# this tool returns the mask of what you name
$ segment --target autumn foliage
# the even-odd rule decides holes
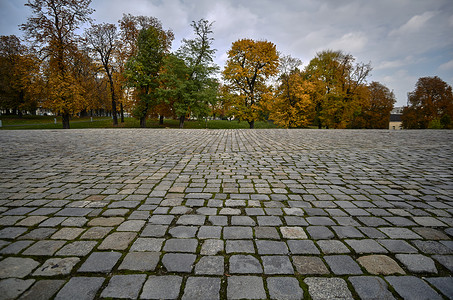
[[[402,119],[404,128],[420,129],[431,128],[453,128],[453,100],[452,87],[438,77],[434,77],[422,77],[417,82],[414,91],[409,93],[408,98],[409,106],[404,109]]]
[[[125,14],[117,24],[97,24],[91,21],[91,0],[29,0],[25,5],[31,9],[31,15],[21,27],[31,44],[26,44],[14,36],[0,36],[0,109],[2,113],[34,113],[39,109],[63,116],[63,128],[69,128],[70,117],[101,113],[112,115],[113,125],[118,125],[117,113],[123,122],[125,112],[139,119],[142,127],[146,127],[146,118],[159,118],[161,123],[167,118],[179,119],[181,129],[186,119],[226,118],[230,120],[246,121],[252,129],[257,120],[266,120],[284,128],[301,128],[311,126],[321,128],[388,128],[389,116],[396,101],[393,92],[381,83],[368,81],[372,68],[370,63],[357,62],[353,55],[341,51],[325,50],[317,53],[314,58],[304,64],[298,59],[278,52],[275,44],[266,40],[240,39],[232,43],[222,73],[214,62],[213,34],[214,23],[202,19],[190,24],[193,30],[191,37],[183,39],[179,49],[172,53],[173,31],[164,28],[160,20],[154,17]],[[404,109],[403,124],[404,128],[453,128],[453,104],[452,87],[437,77],[425,77],[419,79],[413,92],[408,95],[408,107]],[[83,37],[78,34],[82,26],[86,27]]]

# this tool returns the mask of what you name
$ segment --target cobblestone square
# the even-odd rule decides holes
[[[100,299],[104,298],[143,299],[327,299],[412,298],[447,299],[452,297],[453,233],[453,131],[321,130],[235,130],[88,129],[68,130],[0,131],[0,299]]]

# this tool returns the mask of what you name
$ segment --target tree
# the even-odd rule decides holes
[[[275,92],[274,100],[273,100],[269,109],[270,113],[270,117],[277,125],[285,128],[289,128],[307,126],[311,119],[312,102],[310,98],[310,94],[313,90],[311,82],[306,81],[298,68],[301,64],[301,60],[288,56],[280,57],[278,86]]]
[[[187,82],[183,85],[185,96],[177,98],[173,105],[175,114],[179,117],[180,123],[180,128],[183,128],[186,115],[194,114],[198,117],[207,117],[209,110],[209,105],[214,105],[216,100],[217,88],[217,80],[213,77],[219,68],[213,63],[213,57],[216,50],[211,48],[214,39],[209,35],[212,35],[212,23],[206,20],[202,19],[197,22],[193,21],[191,25],[195,34],[195,39],[183,39],[181,46],[176,53],[177,57],[183,61],[187,68]]]
[[[452,87],[435,75],[434,77],[425,77],[419,78],[413,92],[408,93],[408,106],[403,111],[402,119],[404,128],[421,128],[419,129],[440,127],[443,128],[451,128],[452,126],[451,120],[453,119],[453,100]]]
[[[354,120],[352,127],[359,128],[380,129],[384,129],[388,128],[390,114],[396,101],[394,93],[381,83],[372,81],[366,88],[364,100],[361,104],[361,112],[357,119],[359,120]]]
[[[228,53],[228,59],[223,74],[224,79],[230,92],[236,95],[234,103],[235,116],[241,120],[245,120],[249,123],[250,128],[254,128],[255,120],[263,119],[266,108],[265,102],[272,98],[270,86],[267,80],[278,73],[278,55],[274,44],[267,41],[256,41],[249,39],[242,39],[233,43],[231,48]]]
[[[116,72],[114,65],[114,52],[117,46],[117,40],[118,36],[116,26],[113,24],[102,24],[92,25],[85,33],[86,40],[88,44],[88,48],[98,56],[107,76],[110,88],[111,102],[112,107],[113,123],[114,126],[118,125],[117,112],[117,98],[115,89],[114,76]]]
[[[146,119],[152,106],[157,105],[159,100],[156,91],[160,84],[159,78],[159,74],[163,66],[164,58],[168,53],[171,43],[173,35],[169,35],[166,31],[162,30],[161,24],[157,24],[146,29],[142,29],[138,36],[137,47],[137,53],[129,59],[126,65],[125,75],[128,81],[130,86],[134,88],[137,98],[134,104],[133,115],[140,119],[140,127],[146,127]]]
[[[77,52],[77,41],[78,37],[75,33],[79,26],[89,20],[89,16],[93,11],[89,6],[92,0],[30,0],[25,5],[32,9],[32,16],[28,18],[27,23],[21,25],[21,29],[25,31],[26,35],[42,46],[41,51],[47,61],[46,77],[48,81],[49,91],[47,104],[56,112],[62,115],[63,128],[69,128],[69,122],[70,116],[78,112],[83,105],[84,100],[81,94],[81,88],[71,71],[70,65],[76,59],[72,54]]]
[[[140,16],[134,16],[130,14],[123,14],[122,19],[118,21],[120,30],[119,35],[120,36],[114,54],[118,70],[116,84],[118,92],[117,94],[120,101],[121,122],[124,122],[124,116],[123,109],[124,105],[131,107],[133,107],[134,103],[130,101],[130,95],[134,95],[134,93],[128,85],[125,75],[127,61],[132,57],[137,54],[138,41],[138,37],[141,30],[151,27],[162,29],[161,23],[156,17]],[[166,30],[165,34],[170,43],[174,38],[174,33],[170,30]]]
[[[0,36],[0,109],[10,110],[15,114],[22,116],[22,111],[29,111],[33,114],[37,108],[42,86],[42,79],[40,75],[40,64],[39,60],[26,46],[22,45],[19,39],[15,35],[9,36]]]
[[[319,128],[324,127],[345,128],[351,121],[354,115],[360,107],[361,96],[366,79],[372,69],[370,64],[359,63],[354,64],[355,59],[352,55],[343,53],[342,51],[334,51],[328,50],[317,53],[316,57],[312,59],[305,69],[306,78],[311,81],[315,87],[315,91],[312,95],[312,100],[315,104],[315,120]]]

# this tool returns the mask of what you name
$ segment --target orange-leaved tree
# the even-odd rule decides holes
[[[80,25],[88,21],[89,15],[94,11],[89,6],[92,0],[30,0],[25,5],[32,9],[32,15],[21,27],[29,37],[42,46],[41,51],[46,62],[45,79],[46,77],[48,89],[46,105],[60,115],[62,115],[63,128],[69,128],[69,124],[70,116],[80,111],[86,104],[83,96],[84,92],[82,87],[78,82],[77,75],[72,72],[74,69],[72,67],[78,58],[73,54],[78,52],[77,44],[79,40],[76,31]]]
[[[373,81],[369,85],[362,87],[362,95],[360,103],[360,112],[355,115],[349,127],[354,128],[383,129],[388,128],[390,114],[396,101],[395,97],[393,92],[389,90],[386,86],[378,82]]]
[[[42,88],[42,82],[40,74],[40,62],[37,56],[27,47],[21,44],[20,40],[14,35],[8,36],[0,36],[0,109],[10,111],[14,114],[21,116],[23,111],[28,111],[33,114],[36,111]]]
[[[419,78],[414,91],[408,94],[408,106],[403,111],[402,119],[404,128],[418,128],[422,129],[427,128],[451,128],[453,124],[453,98],[452,87],[435,75],[434,77],[425,77]]]
[[[257,41],[250,39],[242,39],[233,43],[231,48],[228,52],[228,59],[223,73],[223,77],[226,83],[227,89],[234,95],[232,106],[235,118],[249,122],[250,128],[254,128],[255,121],[265,118],[267,111],[266,102],[273,98],[271,87],[268,81],[272,77],[277,75],[279,62],[278,55],[275,44],[268,41]]]

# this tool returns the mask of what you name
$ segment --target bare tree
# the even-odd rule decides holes
[[[114,71],[115,73],[114,58],[113,54],[117,45],[118,35],[116,26],[113,24],[108,24],[104,23],[102,24],[97,24],[93,25],[85,31],[85,36],[88,48],[97,55],[102,65],[107,76],[110,87],[112,107],[113,123],[114,126],[118,125],[118,120],[117,115],[115,86],[113,76]]]

